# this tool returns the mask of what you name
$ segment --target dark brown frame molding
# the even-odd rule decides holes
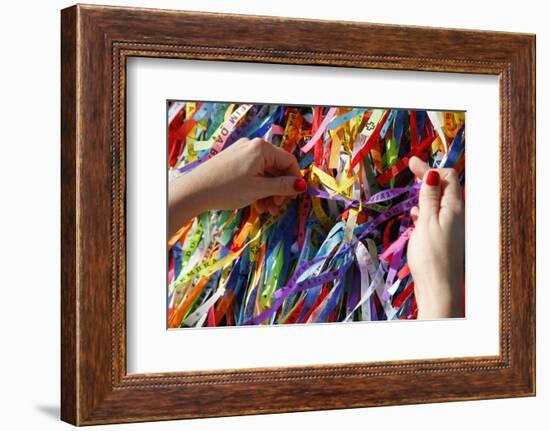
[[[62,311],[61,334],[61,419],[76,425],[360,407],[525,396],[535,395],[535,35],[416,27],[112,7],[76,5],[61,12],[61,205]],[[235,370],[144,374],[126,374],[125,172],[125,129],[126,59],[131,56],[338,66],[364,68],[492,74],[500,77],[500,352],[498,356]]]

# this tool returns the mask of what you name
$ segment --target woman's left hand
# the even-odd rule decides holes
[[[307,184],[301,175],[297,159],[291,154],[259,138],[251,139],[241,138],[232,145],[188,173],[171,182],[169,187],[170,231],[181,226],[190,218],[204,211],[215,209],[239,209],[253,203],[260,213],[268,211],[273,215],[277,214],[280,207],[288,197],[293,197],[306,190]]]

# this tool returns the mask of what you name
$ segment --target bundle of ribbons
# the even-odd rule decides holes
[[[169,240],[168,324],[170,328],[273,324],[289,324],[414,319],[417,313],[413,281],[407,262],[407,242],[414,227],[408,210],[417,204],[420,184],[408,168],[409,159],[416,155],[434,167],[454,167],[464,185],[465,116],[463,112],[451,112],[395,109],[186,102],[170,102],[168,114],[169,180],[184,175],[198,165],[243,138],[261,138],[294,154],[308,184],[306,192],[289,201],[276,216],[257,213],[252,206],[233,211],[211,210],[192,219]]]

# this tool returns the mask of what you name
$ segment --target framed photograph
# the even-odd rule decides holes
[[[70,424],[83,425],[528,396],[535,395],[535,35],[525,34],[83,5],[61,11],[62,227],[61,417]]]

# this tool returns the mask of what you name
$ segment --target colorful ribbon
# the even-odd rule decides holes
[[[276,217],[256,213],[252,207],[231,211],[214,210],[198,215],[169,240],[168,289],[168,322],[170,328],[187,327],[340,322],[417,318],[414,285],[407,263],[406,248],[413,229],[408,211],[417,204],[420,184],[408,169],[408,160],[416,154],[435,167],[455,167],[463,185],[464,171],[465,126],[463,113],[393,109],[341,108],[299,106],[177,102],[170,103],[168,115],[169,181],[188,172],[242,138],[259,137],[294,154],[308,183],[307,192],[289,201]]]

